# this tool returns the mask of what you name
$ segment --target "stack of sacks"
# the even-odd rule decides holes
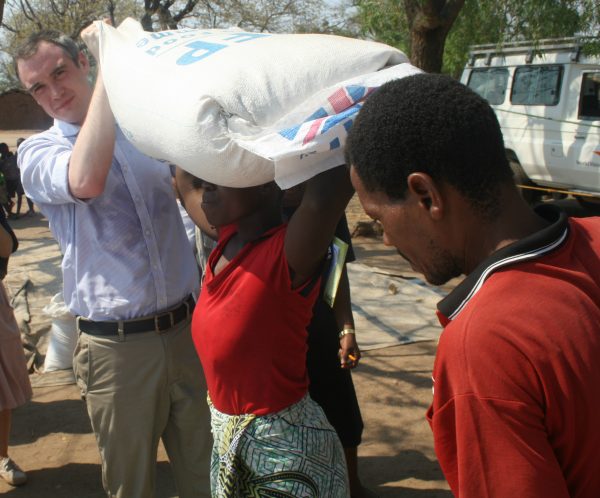
[[[76,319],[69,311],[64,302],[62,292],[53,296],[49,304],[45,306],[43,310],[52,320],[50,336],[44,363],[44,371],[47,372],[72,368],[74,351],[77,343],[78,335]]]
[[[233,187],[248,187],[275,180],[281,188],[289,188],[319,173],[344,162],[343,148],[348,130],[364,99],[384,82],[419,72],[400,51],[382,44],[329,35],[248,33],[237,30],[197,30],[185,29],[152,33],[145,32],[135,20],[128,19],[117,28],[100,23],[100,62],[110,103],[118,123],[128,138],[142,151],[149,155],[178,165],[196,176],[217,184]]]

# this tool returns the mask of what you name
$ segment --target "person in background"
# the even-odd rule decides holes
[[[2,282],[0,282],[0,477],[11,485],[16,486],[26,483],[28,477],[8,455],[8,447],[12,416],[12,410],[26,403],[32,396],[32,392],[22,345],[20,331],[16,321],[12,307]],[[4,279],[7,273],[8,259],[10,254],[16,250],[18,246],[17,238],[6,220],[4,212],[0,209],[0,279]]]
[[[9,218],[13,217],[12,209],[14,205],[13,199],[17,191],[19,182],[19,172],[16,157],[10,150],[6,143],[2,142],[0,145],[0,171],[3,175],[5,188],[7,197],[5,202],[4,207]]]
[[[190,325],[199,278],[196,263],[179,214],[168,166],[137,151],[116,124],[99,71],[94,89],[88,82],[90,63],[71,38],[54,31],[41,31],[30,36],[15,54],[17,73],[24,87],[54,120],[54,127],[21,143],[18,157],[25,192],[44,213],[64,255],[62,263],[65,304],[76,318],[79,336],[74,358],[74,370],[100,450],[104,490],[110,498],[146,498],[154,495],[157,448],[161,438],[172,465],[179,498],[210,497],[209,471],[211,440],[205,382],[191,336]],[[81,33],[92,54],[98,59],[98,28],[93,24]]]
[[[346,151],[353,184],[366,213],[383,224],[385,244],[395,247],[431,284],[440,285],[464,273],[467,277],[437,305],[442,329],[433,370],[433,401],[427,415],[432,428],[436,454],[454,495],[460,498],[501,498],[524,497],[565,498],[597,498],[600,494],[600,427],[597,421],[600,403],[600,218],[571,219],[555,205],[543,204],[533,209],[520,197],[507,160],[503,139],[494,111],[484,99],[449,76],[422,74],[387,83],[365,101],[349,134]]]
[[[226,188],[206,182],[178,169],[176,176],[178,190],[189,215],[205,234],[213,231],[219,242],[209,256],[198,306],[194,314],[193,335],[206,374],[211,405],[214,444],[211,479],[214,496],[236,496],[243,490],[252,490],[256,495],[349,497],[348,477],[341,443],[322,410],[308,395],[308,379],[306,371],[307,328],[319,290],[319,281],[326,254],[338,221],[352,193],[346,168],[342,166],[318,175],[309,181],[300,205],[287,223],[283,222],[281,207],[282,193],[274,183],[248,188]]]
[[[1,170],[1,163],[0,166],[0,208],[5,216],[8,216],[9,209],[12,209],[8,201],[8,193],[6,187],[6,182],[3,174]]]
[[[18,184],[16,188],[17,199],[16,210],[16,218],[19,218],[22,205],[23,196],[24,198],[25,196],[28,207],[28,210],[25,214],[25,216],[34,216],[35,214],[34,203],[25,194],[21,180],[19,171],[18,180]],[[18,169],[18,148],[25,140],[25,138],[18,138],[16,143],[17,147],[17,151],[15,153],[15,163]]]

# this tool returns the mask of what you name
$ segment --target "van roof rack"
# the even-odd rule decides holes
[[[585,44],[593,42],[600,43],[600,38],[596,37],[568,37],[566,38],[543,39],[534,41],[520,41],[495,44],[486,44],[474,45],[470,47],[469,53],[468,66],[474,65],[475,60],[479,58],[486,58],[485,65],[489,65],[493,56],[500,55],[511,55],[526,54],[526,63],[530,63],[536,53],[553,52],[571,52],[571,61],[578,62],[582,49]]]

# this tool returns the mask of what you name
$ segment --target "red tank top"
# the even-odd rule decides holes
[[[319,285],[312,282],[293,291],[284,246],[287,225],[281,225],[268,231],[259,239],[248,244],[215,276],[212,270],[227,243],[236,231],[236,227],[227,227],[222,230],[219,242],[209,258],[203,286],[193,317],[192,330],[194,342],[202,363],[211,399],[215,407],[221,412],[234,415],[247,414],[263,415],[279,411],[300,400],[307,393],[308,381],[306,369],[307,335],[306,328],[310,321],[313,307],[319,291]]]

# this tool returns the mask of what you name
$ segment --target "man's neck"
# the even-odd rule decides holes
[[[482,261],[500,249],[529,236],[548,226],[548,222],[538,215],[521,197],[515,189],[509,188],[501,194],[501,202],[502,210],[499,216],[491,222],[480,219],[478,228],[471,229],[467,236],[469,241],[465,245],[465,274],[470,273]]]

